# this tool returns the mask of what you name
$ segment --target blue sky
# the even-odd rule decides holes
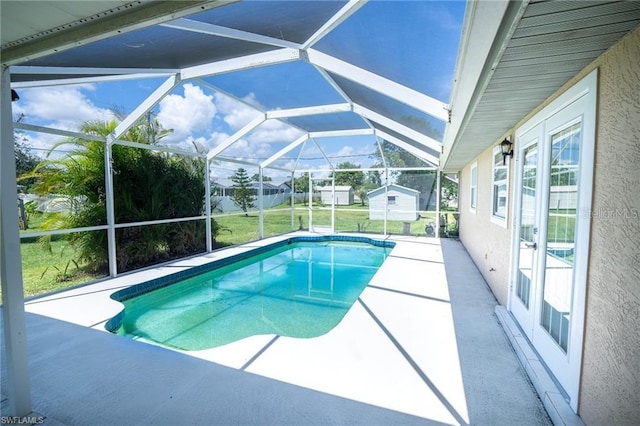
[[[464,1],[417,1],[413,2],[373,1],[368,3],[314,46],[318,50],[418,90],[444,102],[448,103],[465,5]],[[164,127],[175,130],[162,143],[191,150],[194,142],[208,150],[216,146],[259,114],[249,104],[265,110],[282,109],[322,104],[340,103],[344,101],[309,63],[295,62],[275,66],[258,68],[206,78],[207,82],[237,97],[241,102],[193,82],[184,82],[154,108],[153,112]],[[94,119],[107,120],[113,117],[111,110],[115,108],[124,113],[130,112],[162,83],[163,78],[26,89],[19,89],[21,100],[13,104],[14,116],[23,115],[27,123],[76,131],[83,121]],[[302,134],[300,130],[271,119],[223,153],[228,156],[261,159],[266,158]],[[374,161],[369,156],[375,146],[373,138],[360,137],[347,140],[333,138],[317,140],[321,148],[327,155],[336,158],[335,162],[348,161],[367,167]],[[35,153],[44,154],[60,137],[44,134],[26,133]],[[299,168],[317,168],[324,164],[320,150],[308,143]],[[228,163],[213,173],[226,178],[237,165]],[[277,164],[290,167],[297,153],[297,149]],[[272,175],[282,174],[277,172],[266,172]]]

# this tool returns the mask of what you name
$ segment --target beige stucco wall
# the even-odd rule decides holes
[[[579,413],[588,424],[640,424],[640,114],[640,28],[598,59],[594,65],[599,67],[599,99],[594,194],[592,209],[591,249],[589,262],[583,368]]]
[[[479,269],[500,304],[506,305],[508,294],[509,257],[510,249],[510,228],[511,215],[507,216],[507,225],[501,225],[491,221],[492,191],[492,146],[476,159],[477,165],[477,205],[475,213],[470,210],[470,172],[472,164],[467,165],[462,171],[460,176],[459,197],[460,223],[460,239]],[[508,211],[510,212],[512,201],[511,197],[512,187],[511,182],[509,186]],[[507,159],[509,166],[509,176],[512,176],[512,161]]]
[[[533,115],[594,69],[599,68],[599,81],[593,201],[591,216],[591,238],[588,276],[583,361],[578,412],[587,425],[640,425],[640,27],[629,34],[582,71],[514,127],[513,132]],[[499,261],[509,255],[510,234],[499,229],[489,220],[491,195],[491,149],[478,157],[478,208],[476,214],[469,212],[469,188],[470,164],[461,173],[460,199],[461,205],[460,237],[501,304],[506,304],[508,288],[508,261]],[[491,267],[497,268],[495,272],[488,272]]]

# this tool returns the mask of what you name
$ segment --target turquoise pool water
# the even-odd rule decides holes
[[[252,335],[269,334],[301,338],[315,337],[326,333],[339,323],[383,262],[391,249],[388,244],[378,246],[356,241],[298,241],[294,238],[283,244],[242,257],[212,270],[133,297],[116,293],[114,299],[122,301],[125,307],[123,313],[109,322],[107,328],[119,334],[185,350],[200,350],[220,346]]]

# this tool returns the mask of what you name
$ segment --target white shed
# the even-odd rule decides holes
[[[354,199],[353,188],[350,186],[335,186],[335,205],[351,205],[354,203]],[[317,188],[320,192],[321,198],[321,203],[325,205],[331,205],[332,201],[332,186],[322,186]]]
[[[384,220],[385,216],[385,208],[388,207],[387,220],[394,220],[413,221],[418,219],[419,215],[419,205],[420,191],[394,184],[390,184],[386,192],[384,186],[368,192],[369,206],[369,220]]]

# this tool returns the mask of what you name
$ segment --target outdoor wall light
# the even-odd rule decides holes
[[[14,89],[11,89],[11,102],[18,101],[20,98],[17,93]]]
[[[513,157],[513,152],[512,145],[513,145],[509,138],[505,138],[500,144],[500,150],[503,157],[503,165],[506,165],[506,156]]]

